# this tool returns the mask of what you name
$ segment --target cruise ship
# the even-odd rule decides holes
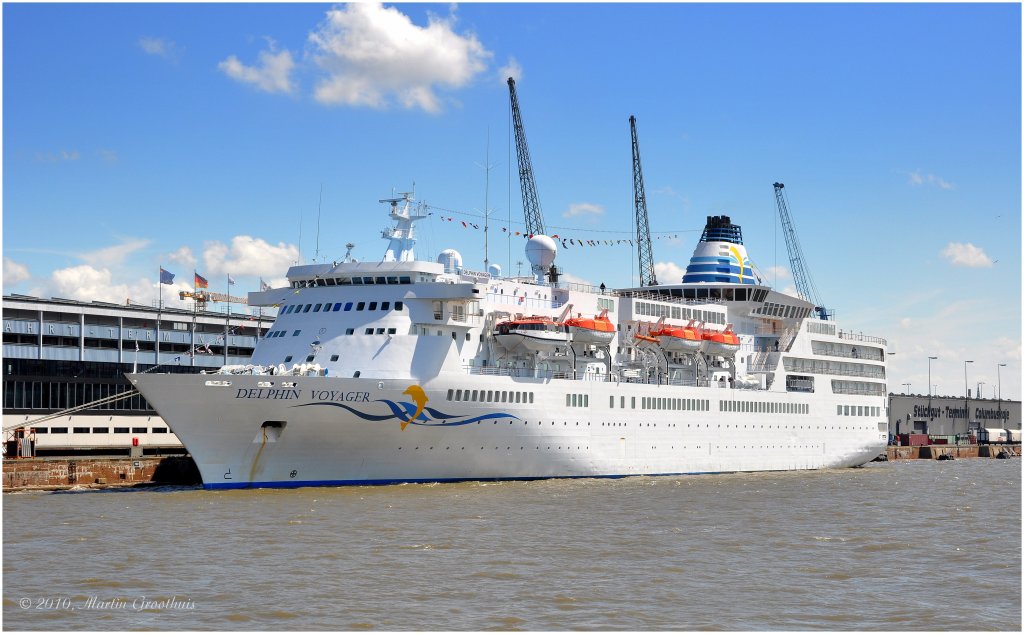
[[[128,378],[163,417],[194,458],[207,488],[282,487],[505,479],[609,477],[838,468],[866,464],[883,451],[887,441],[886,340],[840,329],[831,315],[802,299],[772,290],[754,275],[739,226],[726,216],[710,216],[682,279],[678,283],[613,290],[558,282],[555,240],[539,234],[524,242],[533,275],[502,277],[499,270],[476,271],[463,267],[459,253],[446,249],[435,262],[415,259],[415,224],[426,211],[408,195],[386,200],[392,226],[382,233],[389,244],[381,261],[296,265],[287,270],[288,286],[249,294],[249,304],[278,307],[278,319],[256,346],[249,361],[201,374],[130,374]]]

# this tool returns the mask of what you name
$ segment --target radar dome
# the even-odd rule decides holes
[[[488,272],[492,278],[500,278],[501,274],[501,269],[500,265],[496,264],[492,264],[488,266]]]
[[[437,262],[443,265],[445,273],[457,273],[462,267],[462,257],[460,253],[453,249],[445,249],[438,255]]]
[[[545,270],[549,268],[554,261],[557,253],[557,247],[555,241],[551,238],[545,235],[536,235],[529,239],[525,248],[526,256],[532,267],[535,269]]]

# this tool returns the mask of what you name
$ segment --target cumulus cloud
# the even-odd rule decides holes
[[[431,15],[426,26],[418,26],[396,8],[383,6],[379,3],[352,3],[328,11],[326,18],[308,38],[314,48],[313,59],[325,74],[315,88],[315,99],[324,104],[384,108],[395,102],[406,108],[419,108],[432,113],[440,111],[442,102],[435,91],[439,88],[458,88],[465,85],[486,68],[486,62],[492,55],[473,34],[456,34],[454,16],[443,18]]]
[[[31,274],[26,266],[16,262],[9,258],[3,257],[3,283],[4,287],[9,287],[31,278]]]
[[[562,273],[560,276],[560,281],[563,283],[567,283],[576,284],[584,286],[591,287],[596,286],[591,281],[568,273]]]
[[[960,266],[974,268],[985,268],[993,266],[993,262],[985,252],[971,243],[958,243],[950,242],[941,253],[947,259],[955,266]]]
[[[175,251],[167,255],[168,259],[173,262],[180,264],[187,268],[193,268],[196,266],[197,260],[188,246],[183,246]]]
[[[291,93],[293,89],[291,74],[295,67],[295,63],[289,50],[276,51],[276,44],[268,38],[269,50],[261,51],[258,55],[258,61],[256,65],[250,66],[244,65],[234,54],[218,64],[218,68],[228,76],[240,82],[250,84],[266,92],[276,92]]]
[[[685,270],[672,262],[656,262],[654,265],[655,275],[660,283],[667,284],[675,284],[680,283],[685,272]]]
[[[138,45],[145,53],[172,61],[176,61],[179,55],[180,50],[174,42],[163,38],[155,37],[143,37],[138,40]]]
[[[130,255],[144,248],[150,244],[151,240],[138,238],[124,238],[120,244],[92,251],[75,254],[87,264],[100,268],[118,266]]]
[[[788,268],[784,266],[770,266],[765,272],[766,276],[772,279],[779,278],[783,278],[783,279],[791,277],[790,272]]]
[[[281,272],[298,261],[300,256],[297,246],[280,242],[274,246],[264,240],[245,235],[233,237],[230,246],[218,241],[205,243],[203,258],[207,275],[232,275],[279,276]]]
[[[582,203],[571,203],[568,210],[561,215],[567,218],[585,216],[596,217],[604,214],[604,210],[603,206],[591,203],[584,202]]]
[[[509,77],[513,78],[516,82],[519,82],[522,76],[522,67],[514,57],[510,57],[506,65],[499,69],[498,74],[498,78],[504,85]]]
[[[916,186],[931,185],[946,190],[954,189],[954,185],[951,183],[933,174],[925,174],[918,170],[908,174],[910,184]]]

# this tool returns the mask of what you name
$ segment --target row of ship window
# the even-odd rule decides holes
[[[356,285],[410,284],[412,283],[411,276],[357,276],[341,278],[317,278],[309,280],[300,280],[291,282],[291,288],[297,288]],[[419,276],[417,281],[430,281],[428,277],[424,276]]]
[[[491,402],[512,403],[534,403],[534,393],[530,392],[499,390],[475,390],[449,389],[445,400],[453,401]]]
[[[770,413],[793,414],[809,414],[809,405],[800,403],[781,403],[754,401],[746,401],[724,400],[720,402],[720,411],[751,413]]]
[[[160,434],[169,433],[169,429],[165,427],[154,427],[150,429],[146,427],[113,427],[113,433],[118,434],[144,434],[150,432]],[[89,427],[73,427],[71,433],[80,434],[88,433],[101,434],[111,433],[111,428],[107,427],[94,427],[90,429]],[[69,433],[69,428],[65,427],[34,427],[35,434],[64,434]]]
[[[881,407],[873,406],[837,405],[837,415],[844,416],[874,416],[876,417],[881,415]]]
[[[361,301],[359,302],[338,302],[333,304],[333,309],[331,303],[292,304],[285,307],[279,315],[305,313],[350,311],[354,310],[359,311],[367,310],[372,311],[378,310],[385,311],[391,310],[391,302],[387,301],[381,302],[374,301],[368,302]],[[394,310],[399,311],[403,311],[404,305],[402,301],[394,301]]]

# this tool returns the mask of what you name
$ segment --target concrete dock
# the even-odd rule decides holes
[[[169,485],[195,485],[201,482],[200,476],[191,456],[133,457],[79,457],[8,458],[3,460],[3,492],[19,490],[62,490],[81,487],[90,488],[101,488]]]

